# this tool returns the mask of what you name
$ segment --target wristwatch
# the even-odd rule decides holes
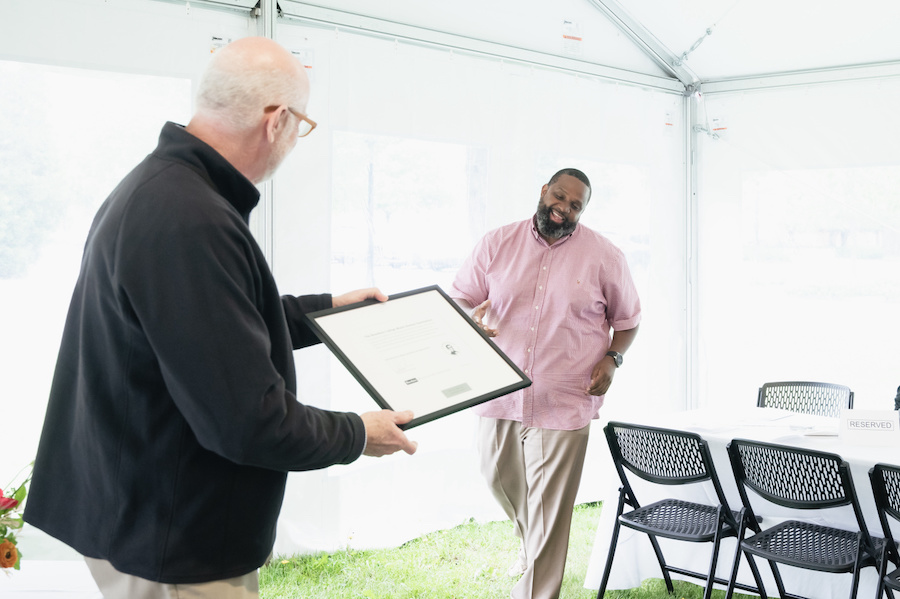
[[[623,360],[623,354],[611,350],[606,353],[606,356],[611,356],[614,360],[616,368],[621,367]]]

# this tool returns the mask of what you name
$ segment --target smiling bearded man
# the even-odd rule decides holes
[[[580,200],[579,187],[584,185],[580,180],[570,175],[562,175],[555,181],[544,186],[544,190],[537,206],[535,222],[538,231],[551,245],[554,241],[569,235],[574,231],[583,210],[588,200]],[[573,198],[573,206],[568,208],[560,205],[567,195]],[[590,195],[590,189],[588,185],[587,190],[588,199]]]
[[[533,380],[531,386],[472,408],[480,415],[478,440],[482,471],[496,499],[513,522],[516,535],[521,539],[521,552],[508,574],[521,577],[510,593],[514,599],[557,599],[564,571],[572,513],[584,462],[591,421],[597,417],[615,372],[636,335],[641,316],[640,302],[623,253],[602,235],[578,223],[592,191],[587,176],[577,169],[562,169],[543,186],[535,217],[499,228],[485,235],[457,274],[450,294],[489,335],[496,336],[496,344]]]

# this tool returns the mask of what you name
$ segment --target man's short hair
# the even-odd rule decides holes
[[[580,170],[573,168],[565,168],[560,170],[552,176],[547,185],[553,185],[561,176],[566,175],[571,176],[583,182],[588,189],[588,197],[590,197],[591,189],[591,185],[587,176]]]
[[[201,78],[198,87],[196,105],[198,110],[216,114],[238,130],[254,126],[262,115],[262,111],[267,104],[278,105],[291,103],[297,98],[298,86],[296,78],[287,76],[281,71],[257,63],[252,56],[240,56],[236,58],[225,52],[230,49],[226,47],[214,55]]]

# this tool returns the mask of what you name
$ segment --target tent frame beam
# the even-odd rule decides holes
[[[683,93],[684,85],[672,78],[646,74],[607,66],[575,58],[565,57],[508,45],[372,17],[324,7],[293,0],[279,0],[282,19],[298,21],[314,27],[349,30],[358,33],[381,38],[389,38],[424,47],[442,48],[477,55],[492,57],[525,65],[558,70],[675,93]]]
[[[257,4],[257,0],[155,0],[159,1],[183,5],[189,7],[192,2],[196,5],[211,9],[217,9],[232,12],[236,12],[244,14],[254,14],[254,11],[258,11]]]
[[[605,14],[610,21],[615,25],[652,60],[666,72],[681,82],[685,89],[684,95],[688,96],[698,89],[701,80],[692,70],[685,66],[683,61],[660,41],[656,36],[622,7],[617,0],[589,0],[592,5]]]
[[[819,69],[800,70],[791,72],[762,74],[757,76],[702,81],[702,90],[705,95],[721,93],[728,93],[795,86],[802,86],[872,79],[900,77],[900,61],[884,62]]]

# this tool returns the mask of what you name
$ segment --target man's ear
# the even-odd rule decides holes
[[[280,128],[284,126],[283,117],[287,110],[285,106],[281,106],[267,116],[266,123],[266,129],[267,139],[270,144],[275,142],[276,136],[280,129]]]

